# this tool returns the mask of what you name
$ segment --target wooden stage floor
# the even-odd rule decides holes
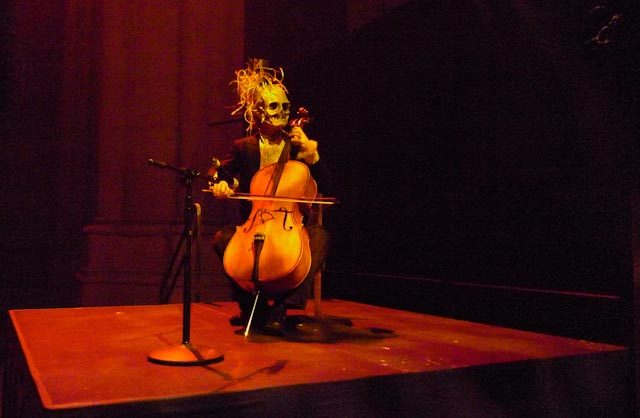
[[[416,416],[435,417],[627,417],[627,350],[621,347],[515,330],[338,300],[323,302],[323,310],[328,319],[295,338],[257,336],[245,339],[236,327],[229,326],[229,318],[237,313],[236,303],[191,304],[190,341],[197,348],[211,347],[224,355],[224,361],[202,366],[159,365],[148,361],[148,354],[166,347],[181,346],[183,305],[159,305],[19,310],[9,311],[12,342],[3,386],[3,417],[125,417],[177,416],[269,417],[273,416],[336,417]],[[312,317],[311,309],[289,314]]]

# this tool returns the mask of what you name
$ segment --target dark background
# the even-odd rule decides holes
[[[318,113],[317,123],[308,128],[322,140],[323,157],[330,160],[335,176],[335,194],[342,203],[328,212],[327,222],[334,235],[333,254],[328,265],[330,289],[339,297],[579,337],[624,342],[630,330],[632,285],[631,198],[635,183],[635,162],[638,137],[638,12],[628,4],[560,2],[466,2],[409,2],[347,37],[345,41],[308,56],[294,56],[290,49],[275,51],[249,36],[248,51],[258,56],[275,56],[289,63],[289,80],[294,100]],[[624,11],[626,24],[608,45],[597,45],[589,40],[608,23],[613,11]],[[305,36],[293,32],[292,42]]]

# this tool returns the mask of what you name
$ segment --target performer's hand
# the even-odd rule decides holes
[[[223,180],[210,186],[212,193],[216,198],[221,198],[219,199],[225,198],[233,194],[234,194],[234,190],[230,188],[228,183]]]
[[[291,129],[290,136],[292,145],[299,145],[299,151],[296,157],[299,160],[303,160],[309,164],[313,164],[319,160],[318,147],[317,141],[309,139],[301,127],[295,126]]]

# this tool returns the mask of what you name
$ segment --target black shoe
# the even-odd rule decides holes
[[[273,303],[275,304],[267,309],[266,316],[266,320],[259,324],[256,324],[256,330],[264,335],[277,336],[285,336],[285,330],[286,308],[283,304]]]
[[[284,325],[286,318],[287,308],[284,304],[280,303],[274,303],[274,305],[269,308],[268,313],[268,322],[276,322]]]
[[[263,326],[257,329],[257,333],[258,332],[265,335],[276,336],[280,337],[285,335],[285,331],[284,327],[281,322],[275,321],[267,321]]]

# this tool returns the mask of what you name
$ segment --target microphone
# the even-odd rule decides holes
[[[239,181],[230,174],[225,167],[222,167],[219,159],[213,157],[211,160],[211,165],[208,171],[208,175],[216,182],[222,181],[226,181],[231,189],[234,190],[238,187]]]
[[[156,167],[163,168],[167,168],[168,166],[165,162],[149,159],[148,162],[148,164]]]

